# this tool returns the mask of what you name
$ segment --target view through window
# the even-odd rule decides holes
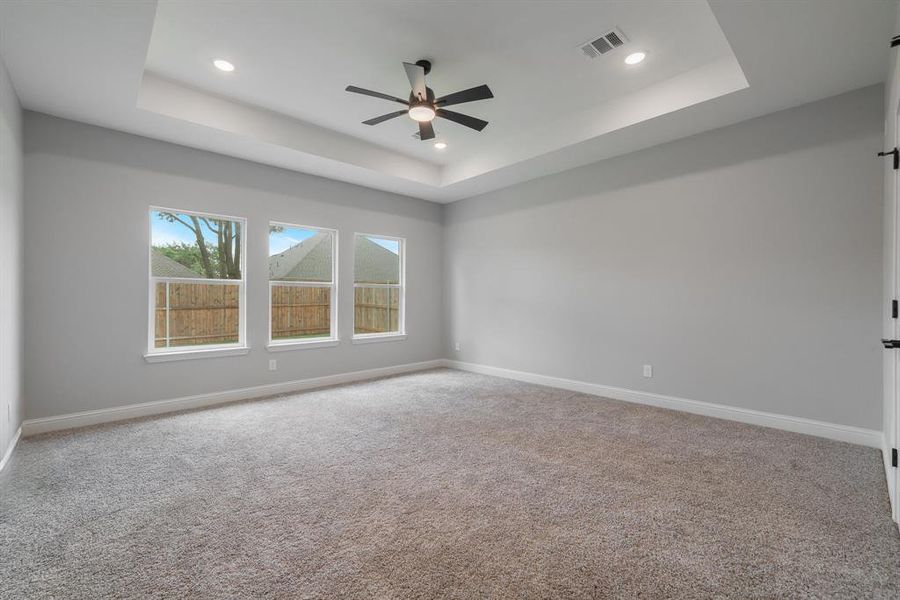
[[[270,343],[294,343],[337,338],[335,311],[335,245],[336,231],[278,223],[271,223],[269,233]]]
[[[400,239],[363,234],[356,234],[354,242],[354,333],[356,337],[394,333],[404,333],[404,285],[403,277],[404,241]]]
[[[244,220],[215,215],[153,208],[150,212],[151,231],[150,265],[151,287],[150,351],[182,350],[192,347],[234,346],[243,344],[243,315],[244,278],[243,267]]]

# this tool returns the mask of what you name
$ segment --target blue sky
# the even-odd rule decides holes
[[[384,239],[371,236],[365,236],[370,240],[375,243],[389,250],[395,254],[399,254],[399,242],[395,240]]]
[[[270,232],[269,237],[269,257],[281,253],[293,246],[311,237],[316,234],[315,230],[293,227],[284,226],[283,231],[279,232]]]
[[[180,223],[176,222],[171,223],[159,217],[159,211],[153,211],[151,215],[152,229],[152,246],[163,246],[172,243],[180,243],[195,244],[196,240],[192,231]],[[297,227],[284,226],[283,231],[269,233],[269,256],[283,252],[289,248],[316,234],[316,230]],[[399,241],[386,239],[371,236],[367,236],[371,241],[399,255]],[[203,224],[202,230],[207,241],[213,244],[217,243],[216,235]],[[190,221],[188,216],[175,213],[186,221]]]
[[[155,246],[164,246],[173,243],[184,243],[196,245],[196,238],[192,230],[177,221],[171,223],[164,219],[161,219],[158,211],[151,211],[152,235],[151,245]],[[217,235],[204,224],[200,226],[205,240],[213,245],[217,244]],[[179,213],[172,213],[187,222],[190,222],[190,217]]]

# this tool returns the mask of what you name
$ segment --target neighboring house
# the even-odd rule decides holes
[[[331,281],[331,248],[327,241],[330,234],[318,233],[282,252],[269,257],[269,279],[278,280],[311,281]],[[397,255],[364,237],[357,237],[354,250],[355,281],[361,283],[399,283],[399,261]]]
[[[151,247],[151,264],[152,276],[157,277],[186,278],[202,278],[203,275],[194,271],[170,258],[156,248]]]
[[[358,236],[355,241],[354,254],[354,281],[358,283],[385,283],[400,284],[400,263],[398,255],[362,236]]]
[[[331,280],[331,247],[327,242],[330,234],[318,233],[280,253],[269,257],[269,276],[271,280],[294,281],[318,281],[327,282]],[[396,254],[364,237],[357,237],[354,250],[355,281],[359,283],[399,283],[399,260]],[[202,274],[196,272],[168,257],[156,248],[152,248],[151,253],[152,273],[154,277],[166,277],[203,278]]]
[[[331,249],[330,244],[326,243],[330,236],[326,233],[318,233],[289,248],[283,252],[269,257],[269,280],[308,281],[331,281]]]

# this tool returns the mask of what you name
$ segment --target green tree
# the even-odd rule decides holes
[[[241,261],[241,239],[242,233],[240,223],[228,220],[167,212],[159,212],[159,218],[171,223],[177,222],[184,226],[194,234],[196,241],[196,250],[199,255],[200,271],[210,278],[241,279],[240,267]],[[203,230],[204,224],[209,232],[216,236],[216,245],[211,244],[206,241]]]
[[[195,244],[185,243],[177,243],[173,242],[163,246],[154,246],[155,249],[169,258],[190,269],[199,275],[205,273],[205,271],[199,247]],[[207,242],[207,251],[210,257],[212,263],[217,265],[219,261],[218,252],[218,248]]]

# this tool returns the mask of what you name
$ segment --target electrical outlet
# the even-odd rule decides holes
[[[454,350],[458,352],[459,351],[461,350],[461,346],[460,342],[456,341],[454,345]]]
[[[643,365],[643,376],[647,378],[652,378],[652,365]]]
[[[277,369],[277,360],[273,359],[269,359],[269,371],[276,371]]]

